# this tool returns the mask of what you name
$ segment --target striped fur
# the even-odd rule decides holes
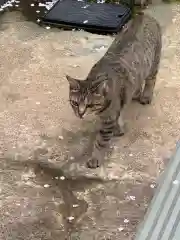
[[[89,109],[99,115],[101,126],[96,138],[92,154],[92,158],[88,161],[88,166],[92,168],[98,167],[104,158],[104,150],[112,137],[113,136],[120,136],[124,134],[124,129],[123,114],[127,107],[133,99],[139,100],[141,104],[150,104],[151,102],[160,60],[161,52],[161,30],[159,25],[155,19],[147,15],[139,14],[134,17],[127,25],[116,37],[112,44],[106,53],[92,68],[86,79],[83,81],[67,76],[70,88],[69,97],[71,105],[75,113],[78,117],[82,118]]]

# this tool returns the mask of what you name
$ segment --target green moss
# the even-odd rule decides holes
[[[166,3],[171,3],[180,2],[180,0],[161,0]]]

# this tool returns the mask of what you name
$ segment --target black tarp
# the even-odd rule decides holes
[[[127,6],[119,4],[107,4],[105,3],[101,4],[95,3],[91,3],[87,1],[64,0],[62,1],[58,1],[48,12],[42,19],[43,22],[53,25],[58,26],[65,28],[67,27],[74,28],[81,28],[87,30],[93,31],[108,32],[116,32],[120,30],[129,19],[131,16],[131,8]]]

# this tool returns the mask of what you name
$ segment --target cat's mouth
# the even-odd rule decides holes
[[[78,112],[78,114],[77,114],[80,119],[83,119],[86,111],[82,112]]]
[[[97,111],[101,109],[102,107],[102,105],[100,104],[91,104],[87,106],[90,110],[91,108],[91,111]]]
[[[82,119],[87,115],[89,115],[93,113],[98,114],[99,112],[100,110],[101,112],[102,106],[98,105],[90,105],[92,106],[87,106],[86,110],[82,113],[78,112],[76,112],[76,116],[80,118],[81,119]]]
[[[100,104],[88,104],[84,110],[85,111],[80,111],[80,109],[76,109],[76,110],[74,109],[75,114],[78,118],[82,119],[86,116],[84,115],[88,115],[92,113],[96,113],[94,114],[97,115],[103,110],[101,109],[105,109],[103,108],[105,107]]]

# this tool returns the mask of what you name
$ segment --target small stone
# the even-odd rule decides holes
[[[124,230],[124,228],[123,227],[119,227],[118,229],[120,232]]]
[[[36,105],[40,105],[40,102],[36,102]]]
[[[124,219],[124,223],[129,223],[129,219]]]
[[[90,5],[86,5],[81,8],[85,9],[88,8]]]
[[[40,21],[40,19],[37,19],[38,24]]]
[[[134,201],[136,198],[135,196],[129,196],[129,199]]]
[[[74,157],[72,156],[71,155],[70,160],[74,160]]]
[[[71,216],[69,217],[68,218],[69,222],[70,221],[74,220],[74,218],[75,217]]]
[[[99,46],[94,48],[95,51],[100,51],[105,49],[106,48],[103,44],[103,46]]]
[[[46,26],[46,29],[49,30],[50,28],[50,26]]]
[[[65,180],[65,178],[66,177],[62,176],[61,175],[60,180]]]
[[[85,24],[88,23],[88,20],[86,20],[82,22]]]
[[[60,178],[56,177],[54,178],[57,180]]]
[[[36,5],[32,3],[32,4],[29,5],[32,6],[32,7]]]
[[[40,13],[40,10],[36,10],[36,13]]]
[[[73,204],[73,208],[76,208],[80,205],[77,204]]]
[[[60,135],[60,136],[57,137],[61,140],[65,139],[64,138],[64,137]]]
[[[155,184],[151,184],[150,186],[151,188],[155,188]]]
[[[44,188],[49,188],[51,186],[48,184],[44,184]]]
[[[175,185],[179,184],[179,181],[178,180],[174,180],[173,183]]]
[[[131,157],[134,155],[131,153],[128,155]]]
[[[46,5],[42,3],[41,4],[40,2],[38,6],[43,7]]]
[[[73,67],[75,68],[80,67],[78,65],[74,64]]]

